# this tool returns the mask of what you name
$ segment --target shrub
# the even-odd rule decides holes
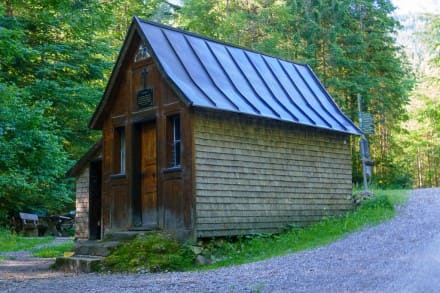
[[[376,209],[380,208],[388,210],[394,210],[393,204],[390,201],[387,196],[381,195],[383,196],[378,196],[374,198],[368,200],[364,202],[361,206],[364,209]]]

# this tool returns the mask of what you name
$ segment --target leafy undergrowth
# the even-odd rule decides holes
[[[153,232],[142,235],[138,235],[135,239],[120,246],[113,251],[112,254],[104,259],[102,270],[116,272],[134,272],[138,273],[172,271],[181,270],[192,265],[194,256],[188,248],[182,246],[175,240],[167,234],[159,232]]]
[[[292,226],[283,233],[277,234],[263,234],[242,236],[233,238],[212,239],[205,243],[194,246],[186,245],[182,246],[168,235],[158,232],[139,236],[133,241],[125,244],[116,249],[112,254],[104,260],[103,270],[117,272],[135,272],[140,273],[149,272],[209,269],[252,262],[316,247],[325,245],[343,237],[348,233],[355,231],[367,226],[373,226],[393,217],[395,213],[394,206],[405,202],[408,196],[406,191],[399,190],[395,191],[375,191],[376,197],[366,201],[354,211],[338,217],[330,217],[305,228],[301,228]],[[209,264],[201,266],[194,263],[196,256],[193,251],[196,246],[200,254]]]
[[[59,257],[64,255],[64,253],[72,251],[74,247],[73,240],[68,242],[56,245],[46,246],[42,247],[38,249],[32,250],[32,255],[36,257],[45,258],[52,258]]]
[[[406,190],[374,190],[374,194],[378,196],[386,196],[391,203],[395,206],[397,205],[401,205],[405,203],[409,197],[409,192]]]
[[[9,252],[23,250],[28,250],[38,245],[45,244],[50,242],[54,240],[54,237],[50,236],[51,237],[23,237],[11,232],[7,230],[0,230],[0,252]]]

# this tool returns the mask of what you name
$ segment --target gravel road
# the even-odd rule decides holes
[[[29,277],[11,274],[0,274],[0,292],[9,292],[440,292],[440,189],[414,190],[406,205],[399,208],[399,213],[396,218],[378,226],[365,229],[327,246],[254,263],[204,272],[149,274],[119,274],[113,275],[91,274],[69,275],[48,272],[42,276]]]

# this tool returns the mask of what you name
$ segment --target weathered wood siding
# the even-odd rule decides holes
[[[89,168],[87,167],[82,170],[81,174],[77,177],[76,182],[76,204],[75,227],[75,238],[80,239],[88,239],[89,235],[88,233],[89,229],[88,227],[89,223],[89,182],[90,184],[89,175]]]
[[[102,222],[104,234],[132,229],[148,229],[139,227],[136,222],[140,212],[140,183],[141,173],[137,164],[140,160],[139,139],[139,130],[144,123],[154,123],[157,137],[156,147],[157,151],[157,172],[154,172],[157,180],[157,227],[170,232],[180,239],[187,239],[192,234],[193,216],[192,166],[193,162],[192,149],[192,124],[190,110],[177,96],[174,90],[167,83],[153,59],[149,58],[135,62],[134,57],[141,42],[139,36],[135,35],[126,55],[125,60],[113,87],[109,100],[98,123],[103,132],[103,149]],[[170,170],[167,150],[170,143],[167,137],[167,128],[168,122],[173,115],[179,115],[181,122],[181,166]],[[115,174],[117,163],[115,159],[119,154],[115,143],[115,129],[120,127],[125,128],[126,166],[125,174]],[[140,109],[137,102],[137,93],[145,87],[153,89],[153,106]],[[146,69],[148,74],[144,85],[143,73]]]
[[[196,237],[206,237],[277,231],[289,224],[305,225],[326,216],[346,211],[352,208],[350,197],[352,188],[351,157],[347,135],[270,121],[249,119],[242,116],[213,113],[205,114],[196,112],[194,118],[196,221]]]

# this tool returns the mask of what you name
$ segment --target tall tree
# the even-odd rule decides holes
[[[413,36],[419,42],[426,45],[425,58],[428,62],[428,66],[419,66],[417,74],[418,83],[412,94],[412,99],[410,111],[410,122],[405,127],[411,132],[403,138],[405,141],[405,147],[404,158],[410,162],[411,169],[414,170],[413,175],[414,181],[418,187],[424,187],[439,186],[440,182],[440,82],[439,73],[440,75],[440,37],[438,33],[440,30],[440,16],[420,16],[415,19],[424,24],[424,31],[420,34]]]
[[[72,163],[71,159],[78,159],[96,140],[100,133],[92,133],[87,127],[87,122],[99,101],[124,35],[134,13],[144,17],[165,17],[170,10],[170,6],[159,0],[152,1],[132,0],[121,1],[75,0],[49,0],[45,1],[29,0],[22,1],[0,0],[0,91],[2,95],[0,125],[0,143],[2,155],[0,161],[0,215],[11,215],[21,209],[41,209],[41,203],[46,202],[46,207],[53,211],[65,208],[66,204],[71,203],[72,192],[68,190],[68,184],[61,179]]]
[[[0,226],[7,224],[8,217],[15,215],[20,211],[47,212],[51,213],[58,212],[68,207],[72,202],[67,182],[62,180],[65,170],[65,166],[69,165],[68,156],[63,148],[62,139],[54,133],[53,129],[57,127],[54,117],[48,115],[52,104],[48,101],[35,101],[32,97],[27,80],[33,76],[27,65],[38,58],[37,51],[33,50],[27,43],[27,35],[23,32],[21,23],[11,21],[10,16],[6,16],[4,8],[0,3],[0,50],[1,54],[0,63],[0,139]],[[22,68],[21,74],[16,74],[16,68]]]

